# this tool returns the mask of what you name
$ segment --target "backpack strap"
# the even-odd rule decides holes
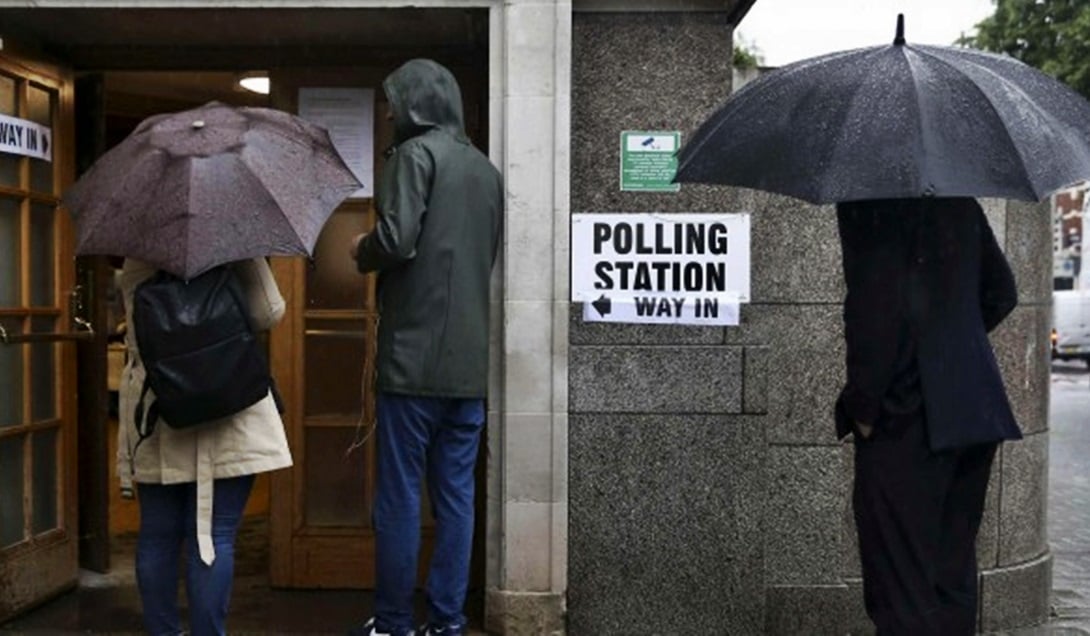
[[[277,410],[281,415],[285,413],[285,405],[274,378],[270,376],[269,380],[270,390]]]
[[[139,447],[154,431],[156,423],[159,418],[159,410],[156,401],[151,402],[150,407],[148,407],[145,419],[145,400],[150,388],[150,386],[147,376],[145,376],[139,400],[134,409],[134,422],[136,430],[138,434],[138,441],[132,452],[134,456]]]

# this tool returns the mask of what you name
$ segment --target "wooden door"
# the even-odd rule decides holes
[[[349,199],[334,212],[318,240],[313,259],[274,259],[273,268],[289,306],[286,317],[272,333],[269,350],[273,368],[288,406],[285,421],[295,464],[291,470],[274,474],[271,485],[270,578],[274,585],[297,587],[368,587],[372,586],[373,533],[370,520],[374,449],[374,395],[370,387],[373,379],[377,329],[375,277],[358,275],[347,251],[350,238],[374,226],[372,199]],[[312,74],[299,72],[274,75],[273,106],[297,113],[297,94],[300,86],[370,88],[376,84],[354,82],[344,77],[319,79]],[[385,121],[376,115],[373,122],[376,148],[392,135]]]
[[[73,324],[74,271],[72,228],[58,198],[73,178],[73,80],[67,69],[21,56],[6,42],[0,57],[0,114],[29,121],[51,129],[50,160],[0,153],[0,622],[75,584],[77,579],[76,436],[76,340],[84,337]],[[39,136],[39,147],[48,140]]]
[[[370,521],[374,490],[375,361],[378,315],[374,274],[360,276],[348,254],[351,238],[372,228],[375,220],[372,199],[350,199],[333,214],[320,236],[312,263],[301,259],[274,259],[273,268],[288,304],[287,316],[273,331],[269,346],[273,369],[288,407],[285,422],[295,464],[292,469],[273,474],[271,485],[270,581],[277,586],[359,588],[373,588],[374,535]],[[380,66],[347,69],[282,71],[273,75],[272,106],[296,113],[298,88],[308,86],[374,88],[374,172],[376,184],[383,166],[383,152],[393,141],[393,124],[385,119],[385,99],[380,81],[405,60],[396,59]],[[465,94],[467,133],[473,138],[478,131],[482,74],[473,74],[470,68],[453,67]],[[422,515],[420,572],[422,577],[432,549],[433,526],[426,490],[422,494]]]

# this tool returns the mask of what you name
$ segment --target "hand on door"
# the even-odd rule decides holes
[[[353,239],[352,244],[350,251],[350,254],[353,260],[357,260],[359,248],[361,243],[363,239],[366,235],[366,233],[359,234]]]

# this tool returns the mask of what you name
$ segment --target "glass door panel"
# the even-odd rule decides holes
[[[364,414],[363,405],[367,397],[363,384],[364,362],[373,356],[374,344],[368,337],[373,330],[373,319],[319,319],[307,320],[306,341],[306,359],[305,372],[309,378],[327,377],[332,381],[308,383],[305,390],[305,413],[308,419],[324,418],[331,423],[334,419],[338,424],[355,426]]]
[[[32,460],[33,472],[32,476],[33,494],[32,534],[37,535],[56,529],[58,525],[58,513],[59,465],[58,461],[59,437],[57,427],[36,431],[32,436]]]
[[[55,359],[58,352],[58,345],[51,342],[37,342],[28,345],[31,361],[31,422],[36,423],[55,419],[57,414],[56,401],[56,389],[57,367]],[[50,316],[34,316],[31,320],[32,333],[52,333],[57,331],[57,320]]]
[[[4,485],[0,490],[0,549],[22,542],[25,538],[24,485],[24,458],[25,434],[0,437],[0,479]]]
[[[304,437],[303,506],[305,525],[314,528],[339,528],[343,531],[366,532],[370,527],[370,466],[372,456],[370,439],[373,428],[373,397],[364,385],[365,369],[372,369],[375,349],[375,322],[374,303],[369,285],[371,277],[360,276],[344,248],[347,241],[370,225],[370,207],[355,201],[345,205],[330,218],[318,240],[313,261],[307,268],[307,302],[304,314]]]
[[[22,252],[21,227],[21,206],[19,201],[11,198],[0,197],[0,307],[21,305],[21,282],[20,277]],[[5,156],[0,153],[0,161]]]
[[[307,488],[304,505],[306,525],[332,527],[360,527],[369,526],[371,503],[361,490],[366,478],[365,465],[360,459],[363,450],[357,450],[349,454],[345,451],[358,441],[353,429],[346,427],[309,427],[306,432],[305,476]]]
[[[31,233],[29,270],[30,276],[30,305],[36,307],[56,305],[54,260],[55,256],[55,231],[57,212],[54,205],[32,204],[30,212],[30,235]]]
[[[56,92],[52,91],[30,84],[27,88],[27,113],[24,118],[44,126],[50,126],[54,116],[56,96]],[[30,186],[32,190],[39,192],[54,192],[54,163],[36,160],[30,162]]]

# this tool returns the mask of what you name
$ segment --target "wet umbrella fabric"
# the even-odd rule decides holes
[[[100,158],[64,198],[78,226],[76,254],[102,254],[137,258],[187,279],[227,262],[268,255],[310,255],[324,223],[338,203],[361,186],[331,144],[327,131],[284,112],[261,108],[235,108],[214,102],[189,111],[151,117],[140,124],[132,134]]]
[[[894,45],[845,51],[800,61],[772,72],[745,86],[699,128],[680,152],[676,181],[727,184],[781,193],[815,203],[927,196],[944,197],[996,197],[1037,201],[1055,190],[1090,177],[1090,104],[1067,86],[1012,58],[966,49],[904,44],[902,22]]]

